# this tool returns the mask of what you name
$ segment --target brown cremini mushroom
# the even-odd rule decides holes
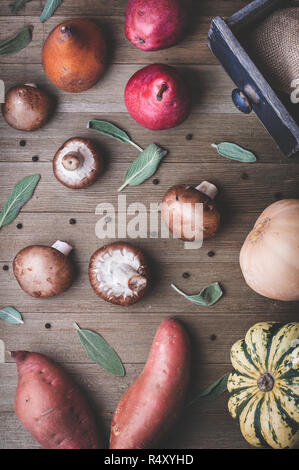
[[[53,101],[47,93],[39,88],[34,84],[26,84],[22,86],[15,86],[8,91],[5,98],[5,102],[2,106],[2,111],[4,118],[9,125],[17,130],[28,131],[34,131],[42,127],[48,120],[53,110]]]
[[[220,214],[213,200],[216,196],[218,192],[217,186],[205,181],[196,187],[192,187],[185,185],[176,185],[170,188],[164,195],[162,209],[162,216],[170,231],[176,236],[185,241],[193,241],[201,239],[205,240],[213,236],[219,228],[220,222]]]
[[[128,243],[122,242],[116,242],[103,247],[95,252],[91,258],[89,266],[89,277],[91,285],[97,294],[105,300],[114,304],[125,306],[131,305],[141,299],[147,289],[149,281],[149,276],[147,264],[144,255],[140,250]]]
[[[76,137],[70,139],[63,144],[57,152],[53,160],[53,171],[55,176],[61,183],[69,188],[76,189],[84,188],[94,183],[97,178],[101,174],[103,167],[103,162],[97,148],[90,140]]]
[[[72,247],[66,243],[61,241],[57,241],[52,247],[37,245],[29,246],[21,250],[16,256],[13,263],[13,268],[14,274],[20,286],[25,292],[33,297],[40,298],[52,297],[65,291],[71,286],[73,279],[73,267],[67,256],[71,252]]]

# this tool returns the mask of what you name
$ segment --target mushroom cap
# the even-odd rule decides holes
[[[20,286],[25,292],[33,297],[40,298],[47,298],[61,293],[65,291],[71,286],[73,279],[73,267],[69,259],[59,251],[52,247],[37,245],[33,245],[22,249],[16,256],[13,263],[13,268],[14,274]]]
[[[50,81],[59,88],[67,92],[78,93],[89,89],[96,84],[105,70],[106,66],[107,47],[105,37],[99,26],[93,21],[83,18],[73,18],[65,21],[54,28],[45,41],[42,52],[42,61],[45,72]]]
[[[47,93],[34,85],[23,85],[11,88],[6,95],[5,102],[2,106],[2,111],[4,118],[10,126],[18,130],[27,131],[34,131],[42,127],[46,123],[50,116],[53,109],[53,101]]]
[[[76,189],[84,188],[94,183],[97,178],[101,173],[103,168],[103,161],[96,146],[90,140],[83,138],[75,137],[66,141],[57,152],[53,160],[53,171],[55,176],[61,183],[69,188]],[[78,156],[81,160],[81,165],[76,169],[72,171],[67,170],[63,165],[63,158],[68,154],[72,155],[73,154]]]
[[[116,242],[102,247],[92,255],[89,266],[89,277],[91,285],[97,294],[103,299],[114,304],[124,306],[128,306],[137,302],[144,294],[148,286],[149,280],[149,273],[146,260],[142,252],[137,248],[126,242]]]
[[[183,222],[187,227],[191,217],[191,223],[190,227],[194,232],[195,204],[202,203],[203,205],[203,240],[207,239],[213,236],[219,228],[220,222],[220,214],[213,200],[205,194],[194,188],[187,185],[173,185],[166,193],[163,198],[162,216],[170,231],[185,241],[193,241],[201,237],[201,228],[200,233],[196,234],[193,233],[189,238],[182,229]],[[184,204],[189,204],[193,210],[188,212],[187,206],[183,207]]]

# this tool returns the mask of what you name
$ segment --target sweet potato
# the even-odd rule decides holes
[[[110,440],[110,449],[145,449],[157,447],[167,432],[172,426],[183,405],[189,381],[190,357],[190,349],[188,337],[182,326],[175,319],[168,319],[161,324],[155,336],[147,362],[143,370],[135,382],[130,386],[121,399],[115,412],[112,422]]]
[[[92,412],[87,402],[78,388],[62,368],[41,354],[24,351],[11,352],[12,357],[16,360],[18,369],[19,377],[15,400],[15,413],[24,426],[45,449],[97,449],[102,448],[101,441]]]

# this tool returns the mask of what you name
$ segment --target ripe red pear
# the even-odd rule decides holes
[[[179,42],[182,38],[185,31],[189,16],[191,4],[191,0],[129,0],[127,6],[126,14],[125,31],[126,36],[131,43],[142,50],[149,51],[163,49],[171,46]]]
[[[191,99],[189,90],[184,80],[176,68],[167,65],[159,64],[152,64],[141,69],[134,74],[128,82],[125,91],[125,102],[128,110],[133,119],[143,127],[154,130],[160,130],[172,128],[182,123],[187,117],[190,111],[191,103]]]

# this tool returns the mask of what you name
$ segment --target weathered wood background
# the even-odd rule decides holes
[[[18,83],[36,82],[51,92],[57,100],[57,111],[51,122],[38,132],[26,134],[12,129],[0,117],[0,198],[2,207],[14,184],[25,175],[40,173],[42,178],[34,197],[26,206],[15,222],[0,231],[0,306],[13,305],[22,312],[25,324],[17,327],[0,322],[0,337],[6,346],[6,362],[0,365],[0,448],[38,448],[37,444],[14,416],[13,405],[17,380],[16,367],[9,354],[10,350],[25,349],[44,353],[63,364],[88,393],[100,419],[107,439],[112,415],[121,395],[143,369],[155,331],[162,320],[170,316],[178,317],[186,326],[192,339],[193,377],[190,398],[194,396],[231,368],[229,360],[230,347],[257,321],[274,320],[287,321],[296,318],[299,304],[276,302],[260,297],[247,287],[239,270],[238,255],[242,242],[259,213],[275,199],[298,197],[298,157],[287,161],[254,115],[246,116],[239,114],[231,103],[231,90],[233,85],[208,49],[205,42],[211,18],[217,15],[228,16],[250,2],[243,0],[195,0],[193,21],[187,38],[177,46],[163,51],[148,53],[138,50],[127,41],[123,32],[126,1],[120,0],[65,0],[52,19],[41,25],[39,17],[44,1],[33,0],[16,16],[11,16],[8,7],[12,0],[1,0],[0,40],[9,36],[25,25],[34,25],[33,43],[18,54],[0,58],[1,69],[0,78],[4,80],[7,88]],[[160,180],[157,186],[150,180],[141,186],[126,188],[127,202],[159,202],[167,188],[176,183],[196,184],[207,178],[220,187],[219,203],[223,213],[222,230],[199,251],[185,250],[181,241],[156,239],[136,240],[153,262],[155,277],[152,290],[141,302],[126,310],[106,303],[96,296],[88,282],[87,269],[90,255],[105,242],[95,236],[95,225],[99,217],[95,213],[96,205],[105,201],[117,203],[117,192],[128,164],[136,157],[136,151],[131,147],[94,134],[85,127],[90,118],[107,119],[126,129],[138,144],[144,146],[155,141],[170,150],[155,177]],[[72,15],[94,18],[106,31],[110,52],[110,63],[106,74],[96,87],[80,95],[66,94],[54,88],[45,77],[41,64],[41,47],[51,28]],[[144,65],[157,61],[177,65],[183,70],[193,90],[193,112],[186,122],[171,131],[153,132],[141,128],[127,114],[123,98],[124,87],[131,74]],[[30,244],[51,244],[58,238],[74,245],[73,259],[78,272],[74,285],[68,292],[56,298],[41,300],[30,298],[20,289],[12,273],[12,261],[17,251]],[[223,396],[214,403],[197,404],[187,409],[180,423],[164,445],[175,448],[248,448],[236,423],[227,412],[227,397]],[[59,184],[52,174],[51,161],[58,147],[71,136],[87,136],[94,139],[102,150],[106,163],[105,173],[94,186],[82,191],[72,191]],[[127,371],[126,378],[114,378],[87,359],[73,327],[73,322],[102,334],[121,356]],[[189,303],[170,289],[171,281],[189,293],[195,293],[212,281],[220,281],[226,294],[213,308],[201,308]],[[224,140],[233,141],[253,150],[258,155],[258,164],[247,165],[225,160],[216,154],[210,144]],[[77,223],[70,226],[69,218],[75,218]],[[17,222],[23,224],[21,231],[16,228]],[[31,161],[33,156],[39,156],[38,162]],[[207,255],[211,250],[216,254],[212,258]],[[186,134],[192,134],[192,140],[186,140]],[[191,275],[186,279],[182,276],[186,271]],[[8,272],[1,269],[5,265],[9,266]],[[21,140],[27,141],[25,146],[20,145]]]

